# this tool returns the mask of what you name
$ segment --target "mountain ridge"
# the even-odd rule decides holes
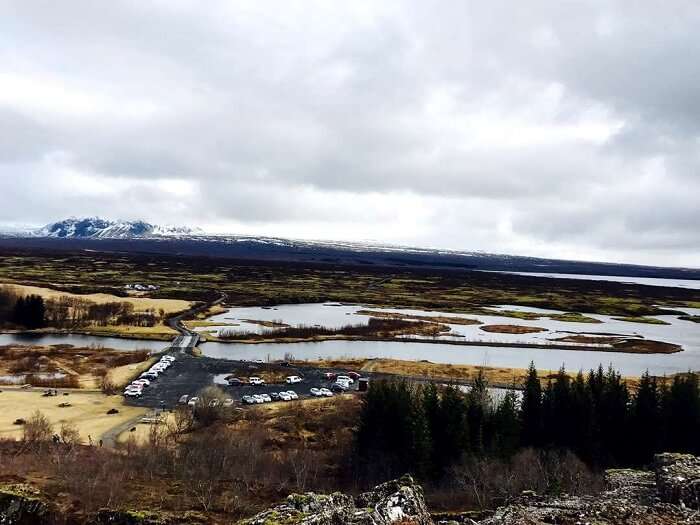
[[[177,226],[159,226],[140,220],[108,220],[97,217],[78,218],[72,217],[35,229],[0,232],[0,247],[56,249],[154,253],[187,256],[219,257],[246,260],[360,265],[365,267],[438,268],[453,270],[478,270],[504,272],[529,272],[600,275],[628,277],[647,277],[700,280],[700,269],[678,267],[674,268],[633,264],[541,258],[521,255],[495,254],[484,252],[412,247],[387,244],[344,241],[304,240],[248,235],[206,233],[199,229]]]

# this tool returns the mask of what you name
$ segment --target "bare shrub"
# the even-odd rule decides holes
[[[23,427],[23,441],[30,446],[35,446],[50,442],[53,435],[53,429],[51,424],[44,414],[37,410],[25,423]]]
[[[65,422],[61,426],[59,434],[62,443],[72,448],[73,447],[81,444],[82,442],[79,432],[77,428],[74,424]]]
[[[215,386],[209,386],[200,391],[198,395],[199,400],[194,410],[194,419],[203,426],[208,426],[221,419],[224,414],[222,403],[227,397],[224,391]]]
[[[482,509],[490,508],[507,503],[525,490],[531,490],[541,494],[551,494],[566,493],[575,495],[595,493],[602,489],[602,476],[590,470],[583,462],[570,452],[538,451],[525,448],[508,461],[488,457],[467,459],[452,469],[449,481],[446,485],[432,491],[431,498],[433,502],[439,504],[441,500],[450,505],[458,501],[468,507]]]

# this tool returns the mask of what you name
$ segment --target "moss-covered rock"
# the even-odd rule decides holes
[[[41,525],[50,523],[52,516],[51,506],[41,498],[39,492],[26,485],[0,485],[0,525]]]

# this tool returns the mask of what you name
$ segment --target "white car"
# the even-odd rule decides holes
[[[261,394],[260,396],[263,400],[265,403],[270,402],[272,402],[272,398],[267,394]]]
[[[289,390],[291,391],[286,391],[286,394],[290,396],[291,400],[296,400],[300,397],[298,395],[295,391]]]
[[[310,390],[310,394],[313,396],[318,397],[322,397],[323,395],[323,394],[319,388],[311,388]]]
[[[261,404],[265,402],[264,398],[261,395],[257,394],[256,394],[252,396],[252,397],[256,404]]]
[[[178,403],[181,404],[185,404],[187,403],[189,399],[189,395],[185,394],[180,397]]]
[[[189,404],[187,405],[193,407],[198,403],[199,399],[199,398],[195,396],[195,397],[190,398],[190,399],[187,404]]]
[[[292,376],[288,376],[286,379],[286,383],[291,384],[301,383],[302,382],[302,378],[298,376],[294,375]]]
[[[176,361],[176,358],[172,356],[168,355],[165,355],[161,357],[161,361],[166,360],[173,362],[171,361]]]
[[[141,396],[143,392],[142,389],[133,387],[127,387],[124,392],[124,395],[130,397],[136,397]]]
[[[351,384],[354,383],[354,380],[348,376],[344,375],[340,375],[336,377],[336,382],[340,381],[347,382]]]
[[[321,388],[320,391],[321,395],[327,397],[333,397],[333,395],[334,395],[332,391],[326,388]]]
[[[144,378],[139,379],[135,380],[130,384],[135,385],[142,385],[143,387],[147,387],[151,384],[149,380]]]
[[[128,390],[124,392],[124,396],[127,397],[140,397],[142,394],[142,392],[137,390]]]
[[[215,408],[219,406],[221,402],[220,401],[219,399],[212,399],[209,403],[209,407],[211,408]]]
[[[234,403],[233,399],[229,398],[228,398],[226,399],[225,399],[222,405],[222,406],[226,408],[230,408]]]
[[[250,377],[249,380],[249,384],[252,385],[257,386],[264,385],[265,383],[265,381],[259,377]]]
[[[291,401],[292,399],[292,398],[288,392],[284,392],[284,391],[279,393],[279,399],[283,401]]]

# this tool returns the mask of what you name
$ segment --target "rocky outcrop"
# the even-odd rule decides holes
[[[661,500],[667,502],[695,509],[700,509],[700,458],[687,454],[657,454],[655,463],[656,479],[656,484]]]
[[[661,454],[656,457],[654,471],[610,470],[606,472],[606,491],[594,496],[564,497],[557,498],[543,497],[532,494],[523,497],[512,504],[497,509],[493,516],[477,523],[481,525],[543,525],[548,524],[575,525],[645,525],[700,524],[700,513],[698,509],[698,491],[700,487],[700,457],[680,454]]]
[[[4,485],[0,487],[0,525],[33,525],[43,523],[47,523],[51,518],[50,506],[41,498],[39,492],[26,485]]]
[[[433,523],[428,512],[421,487],[408,475],[397,480],[391,481],[378,486],[354,499],[347,495],[336,493],[329,495],[320,495],[312,493],[290,495],[284,503],[240,523],[246,525],[270,525],[274,524],[297,525],[389,525],[393,524],[412,525],[429,525]]]

